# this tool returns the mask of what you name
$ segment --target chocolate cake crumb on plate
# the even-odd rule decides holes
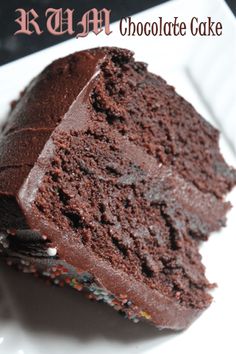
[[[1,255],[7,262],[23,271],[31,272],[50,279],[54,284],[67,285],[84,292],[89,298],[105,302],[134,322],[144,319],[153,323],[159,328],[184,329],[210,305],[212,298],[208,291],[215,286],[207,281],[199,252],[200,241],[208,239],[210,233],[218,230],[225,225],[225,215],[230,206],[223,198],[236,183],[236,171],[228,166],[220,153],[218,143],[219,133],[199,115],[191,105],[160,77],[148,72],[146,64],[134,60],[133,53],[124,49],[104,47],[76,53],[54,62],[32,81],[13,105],[7,121],[2,130],[0,141],[0,235]]]

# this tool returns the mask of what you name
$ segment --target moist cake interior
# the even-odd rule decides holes
[[[81,243],[97,257],[104,259],[112,266],[147,284],[151,289],[157,289],[167,296],[176,298],[179,302],[191,307],[203,308],[212,300],[205,290],[212,286],[206,280],[198,249],[199,239],[206,239],[211,231],[188,202],[179,202],[172,196],[173,186],[177,182],[172,178],[172,174],[180,174],[179,188],[186,185],[191,189],[194,184],[201,199],[203,193],[209,193],[212,199],[221,197],[228,187],[221,176],[225,169],[225,162],[217,151],[218,133],[199,116],[193,114],[191,105],[175,94],[173,87],[166,85],[163,93],[163,79],[148,73],[143,63],[135,62],[129,56],[117,57],[114,53],[102,66],[102,70],[91,93],[88,111],[91,117],[87,127],[78,129],[72,129],[68,132],[57,130],[53,133],[54,155],[34,204],[43,216],[65,231],[70,229],[77,243]],[[129,152],[133,149],[142,150],[143,158],[155,164],[156,176],[151,175],[137,158],[137,163]]]

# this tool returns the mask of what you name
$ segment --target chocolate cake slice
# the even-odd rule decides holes
[[[146,64],[135,61],[130,51],[117,48],[98,48],[76,53],[52,63],[25,89],[18,101],[13,103],[11,112],[1,134],[0,147],[0,231],[1,255],[11,264],[24,271],[43,276],[62,286],[66,284],[84,292],[89,298],[104,301],[132,320],[147,319],[160,328],[184,329],[212,302],[208,290],[213,286],[206,280],[199,250],[199,243],[225,224],[225,215],[230,205],[224,201],[224,195],[236,184],[236,172],[227,165],[219,151],[218,143],[219,133],[200,116],[191,105],[160,77],[148,72]]]

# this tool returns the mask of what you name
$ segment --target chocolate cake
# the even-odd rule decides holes
[[[1,255],[6,261],[24,271],[45,277],[54,283],[63,286],[67,284],[85,293],[89,298],[104,301],[136,323],[140,318],[150,321],[160,328],[182,329],[186,327],[208,307],[212,299],[208,291],[213,286],[206,278],[199,251],[199,243],[225,224],[225,215],[230,205],[224,201],[224,195],[236,184],[236,172],[226,164],[219,150],[218,143],[219,133],[200,116],[191,105],[160,77],[148,72],[146,64],[135,61],[130,51],[117,48],[97,48],[76,53],[54,62],[29,84],[18,100],[12,104],[12,109],[1,133],[0,148],[0,231]]]

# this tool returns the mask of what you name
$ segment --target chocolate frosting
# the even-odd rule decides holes
[[[57,60],[47,67],[40,75],[33,79],[31,83],[23,92],[19,100],[14,104],[14,108],[10,114],[3,130],[0,142],[0,193],[9,195],[16,196],[17,189],[21,186],[38,157],[53,130],[63,118],[71,105],[81,91],[98,71],[98,65],[101,59],[105,57],[104,51],[89,50],[76,53],[71,55],[65,60],[64,58]],[[6,184],[6,170],[17,167],[17,173],[8,173],[8,180]],[[19,149],[18,154],[15,153]]]

